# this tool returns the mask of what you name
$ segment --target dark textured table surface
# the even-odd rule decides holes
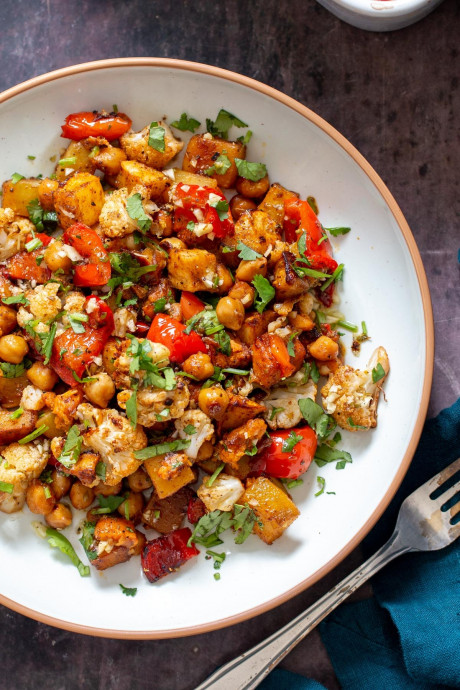
[[[459,343],[460,301],[458,260],[460,211],[459,179],[460,159],[460,60],[459,51],[460,5],[457,0],[447,0],[432,14],[414,26],[387,34],[367,33],[344,24],[313,1],[271,0],[184,1],[129,0],[0,0],[0,91],[43,72],[81,62],[111,57],[136,56],[172,57],[218,65],[247,75],[279,89],[307,105],[331,123],[353,143],[381,175],[400,204],[418,243],[431,287],[437,342],[430,415],[453,402],[460,394],[460,350]],[[358,549],[323,581],[286,604],[249,622],[201,636],[165,641],[122,641],[91,638],[53,629],[0,607],[0,690],[63,689],[131,690],[136,689],[185,690],[193,688],[214,668],[262,639],[302,610],[360,562]],[[318,679],[329,688],[339,688],[318,634],[314,632],[287,657],[283,666]]]

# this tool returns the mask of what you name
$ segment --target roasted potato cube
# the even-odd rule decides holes
[[[40,182],[38,189],[38,199],[40,204],[44,210],[49,211],[54,210],[54,195],[59,186],[58,180],[47,178],[43,178]]]
[[[150,131],[150,127],[146,126],[141,132],[128,132],[120,138],[120,144],[129,159],[141,162],[158,169],[164,168],[183,148],[183,142],[175,138],[170,129],[164,122],[160,121],[156,125],[164,129],[164,152],[154,148],[149,145]]]
[[[274,277],[272,284],[276,291],[276,300],[283,301],[301,295],[308,289],[309,285],[308,281],[303,279],[298,276],[293,267],[296,258],[294,254],[285,251],[275,266],[274,273]]]
[[[174,183],[180,183],[190,185],[195,185],[214,188],[218,186],[216,179],[212,177],[204,175],[196,174],[194,172],[190,172],[186,170],[183,170],[176,168],[173,169],[174,177]]]
[[[255,311],[248,313],[243,324],[243,325],[237,333],[242,342],[248,346],[252,346],[258,337],[262,335],[267,329],[268,324],[272,321],[276,320],[277,314],[271,310],[266,310],[261,314]]]
[[[259,477],[247,480],[246,490],[241,502],[249,505],[256,514],[258,521],[262,523],[263,528],[256,522],[253,530],[266,544],[272,544],[300,514],[297,507],[286,493],[269,479],[265,477]]]
[[[236,394],[228,393],[229,403],[220,427],[224,431],[238,427],[244,424],[258,415],[263,414],[266,410],[265,406],[258,403],[246,397]]]
[[[68,161],[63,165],[57,164],[55,170],[56,179],[59,181],[63,181],[76,172],[93,172],[95,167],[92,158],[90,158],[90,151],[86,145],[81,141],[72,141],[67,148],[60,160]],[[69,159],[75,159],[75,162],[69,162]]]
[[[295,369],[295,365],[291,363],[291,359],[288,352],[287,347],[282,338],[276,334],[265,333],[256,340],[253,347],[253,371],[254,379],[262,388],[269,389],[282,379],[294,373]]]
[[[154,529],[162,534],[166,534],[181,527],[185,517],[189,500],[196,494],[188,487],[184,487],[167,498],[159,499],[154,492],[143,512],[142,518],[145,526]]]
[[[225,245],[232,248],[237,246],[238,242],[240,241],[255,251],[262,255],[269,253],[281,236],[276,224],[265,212],[258,210],[253,211],[248,211],[242,214],[236,223],[234,235],[225,239]]]
[[[203,290],[205,291],[216,292],[218,288],[217,259],[213,254],[205,250],[199,249],[176,249],[174,248],[170,250],[167,268],[168,268],[169,278],[172,286],[179,289],[192,292]]]
[[[0,446],[7,445],[17,441],[30,433],[35,429],[35,425],[37,418],[37,412],[24,410],[20,417],[16,419],[12,419],[9,411],[0,408]]]
[[[217,184],[220,188],[229,188],[234,187],[238,173],[234,158],[244,159],[246,154],[246,146],[240,142],[234,141],[227,141],[207,134],[195,134],[189,141],[185,154],[182,167],[186,171],[194,173],[200,173],[210,169],[214,171],[208,175],[216,180]],[[219,173],[220,168],[218,160],[220,155],[225,155],[230,162],[230,167],[224,173]]]
[[[285,211],[285,201],[294,196],[298,198],[298,194],[287,190],[277,183],[273,183],[262,202],[258,206],[259,210],[263,211],[268,214],[273,221],[279,226],[283,226]]]
[[[35,178],[24,178],[14,184],[11,179],[4,182],[2,186],[3,193],[2,200],[2,208],[11,208],[17,215],[29,218],[27,207],[33,200],[38,198],[38,188],[40,184],[40,180]]]
[[[77,222],[81,222],[89,226],[94,226],[97,222],[104,203],[104,192],[100,180],[95,176],[89,173],[84,172],[75,174],[59,186],[54,195],[55,206],[58,217],[58,221],[62,228],[66,229]]]
[[[91,153],[93,163],[95,168],[101,170],[106,176],[116,176],[120,171],[122,162],[126,161],[126,155],[122,149],[109,145],[99,147],[99,151]]]
[[[163,478],[160,471],[166,455],[162,455],[145,460],[144,466],[151,479],[159,499],[165,499],[178,491],[183,487],[195,480],[195,474],[191,467],[186,465],[182,466],[174,477],[170,478]]]
[[[130,192],[135,186],[140,185],[144,187],[148,190],[151,199],[156,199],[161,196],[167,187],[171,184],[171,180],[161,172],[142,163],[130,160],[125,160],[121,162],[121,169],[117,177],[116,184],[117,187],[126,187]]]

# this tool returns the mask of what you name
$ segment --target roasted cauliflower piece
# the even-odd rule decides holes
[[[217,272],[217,260],[215,255],[203,249],[176,249],[174,248],[170,250],[167,268],[171,285],[175,288],[191,292],[202,291],[214,292],[218,291],[219,285],[219,276]]]
[[[185,144],[174,137],[169,127],[164,122],[160,121],[156,124],[164,129],[164,152],[159,151],[149,145],[150,126],[147,126],[139,132],[129,132],[123,135],[120,139],[120,144],[129,159],[143,163],[157,169],[163,169],[182,149]]]
[[[27,236],[33,231],[35,231],[35,227],[29,219],[19,217],[15,218],[15,214],[12,208],[0,208],[0,262],[5,261],[20,251],[24,249]]]
[[[266,411],[264,418],[271,429],[286,429],[296,427],[302,419],[302,415],[298,403],[299,399],[309,398],[315,402],[317,387],[311,378],[304,382],[305,375],[301,370],[292,376],[284,381],[283,384],[271,390],[269,394],[263,401]]]
[[[62,308],[61,301],[57,295],[61,286],[57,283],[50,282],[44,285],[37,285],[34,289],[27,292],[26,297],[29,302],[29,309],[33,316],[41,321],[48,321],[56,317]]]
[[[181,417],[188,405],[190,396],[187,384],[182,380],[177,380],[176,388],[170,391],[150,386],[144,388],[140,388],[137,393],[137,415],[138,423],[143,426],[150,427],[154,426],[158,421],[167,421]],[[117,398],[118,403],[122,409],[125,409],[127,400],[132,396],[132,390],[125,390],[118,393]],[[169,414],[164,414],[166,410]]]
[[[140,193],[143,198],[146,196],[144,188],[135,186],[130,193],[125,187],[116,190],[106,197],[100,215],[99,220],[100,226],[105,236],[112,238],[117,238],[124,237],[133,233],[137,228],[137,221],[129,216],[126,205],[129,198],[136,193]]]
[[[41,440],[22,445],[14,443],[2,449],[1,453],[2,457],[0,461],[0,481],[12,491],[0,491],[0,512],[11,513],[19,511],[25,503],[26,491],[30,482],[38,477],[46,466],[49,455],[49,443],[45,440]]]
[[[225,245],[229,247],[235,248],[240,241],[255,251],[265,256],[270,254],[276,243],[281,237],[276,224],[264,211],[256,210],[243,213],[235,224],[235,230],[234,235],[225,239]]]
[[[239,501],[245,490],[241,481],[236,477],[221,473],[214,481],[210,487],[207,483],[209,478],[205,477],[202,484],[197,491],[198,496],[204,503],[208,512],[216,510],[227,511],[231,511],[235,503]]]
[[[388,355],[383,347],[378,347],[372,355],[365,370],[356,370],[348,365],[340,365],[335,372],[329,376],[328,382],[323,387],[321,392],[323,407],[327,413],[331,414],[341,428],[351,431],[366,430],[377,426],[377,408],[380,392],[390,369]],[[384,374],[377,382],[373,382],[373,372]]]
[[[77,415],[80,421],[89,427],[82,433],[84,446],[89,449],[99,453],[107,468],[105,483],[111,486],[115,485],[122,479],[130,475],[140,466],[141,462],[135,458],[134,451],[147,447],[147,438],[142,428],[138,425],[134,430],[128,419],[113,409],[98,409],[87,403],[82,403],[77,410]]]
[[[179,438],[186,440],[190,440],[190,444],[184,451],[189,458],[196,459],[199,451],[203,443],[212,439],[215,431],[212,423],[209,417],[205,413],[200,410],[187,410],[180,418],[175,420],[175,427],[178,434]]]

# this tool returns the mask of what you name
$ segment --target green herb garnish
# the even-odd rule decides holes
[[[149,134],[148,145],[161,153],[165,153],[165,129],[155,121],[150,124],[149,130]]]
[[[243,159],[235,158],[235,163],[238,170],[239,176],[254,182],[256,182],[264,178],[267,174],[267,170],[266,165],[262,163],[252,162]]]
[[[252,284],[256,290],[257,294],[256,299],[254,305],[256,309],[259,313],[262,313],[268,304],[275,296],[275,290],[268,280],[260,274],[256,274],[253,280]]]
[[[188,117],[184,111],[179,118],[181,119],[171,122],[170,126],[180,130],[181,131],[189,131],[193,133],[199,127],[201,123],[193,117]]]

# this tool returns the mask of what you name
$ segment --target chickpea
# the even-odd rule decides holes
[[[47,515],[52,511],[56,503],[56,499],[49,486],[39,480],[35,480],[27,487],[26,498],[26,502],[29,509],[33,514]]]
[[[58,188],[59,184],[56,180],[48,178],[43,178],[38,187],[38,197],[40,204],[44,210],[49,211],[54,210],[54,193]]]
[[[202,461],[207,460],[212,457],[214,451],[214,447],[211,441],[205,441],[201,446],[198,452],[197,457],[197,461]]]
[[[5,305],[0,305],[0,336],[6,335],[12,332],[16,328],[17,322],[17,318],[15,310]]]
[[[255,295],[255,291],[253,287],[247,283],[243,281],[237,281],[234,285],[229,291],[228,296],[241,302],[245,308],[249,308],[253,304]]]
[[[321,336],[307,347],[309,352],[315,359],[322,361],[327,361],[336,359],[339,347],[336,342],[327,336]]]
[[[208,388],[202,388],[199,393],[198,398],[198,404],[201,410],[210,417],[217,420],[222,420],[229,403],[229,398],[227,392],[219,386],[213,386]]]
[[[199,352],[188,357],[182,365],[183,370],[187,373],[194,376],[197,380],[204,380],[211,377],[214,373],[214,367],[208,354]]]
[[[295,329],[301,331],[307,331],[311,330],[315,327],[315,323],[309,316],[301,314],[297,312],[292,312],[288,314],[288,320],[291,326]]]
[[[0,358],[9,363],[16,364],[21,363],[25,355],[28,351],[28,346],[26,340],[21,336],[9,334],[0,338]]]
[[[252,199],[264,196],[268,190],[270,186],[268,175],[257,181],[252,181],[242,177],[238,177],[236,183],[236,189],[239,194]]]
[[[261,257],[250,261],[242,260],[240,263],[235,274],[237,280],[251,283],[255,276],[258,275],[266,276],[267,272],[267,260],[265,257]]]
[[[93,376],[94,380],[84,384],[84,391],[87,398],[93,403],[105,409],[115,393],[115,385],[109,374],[102,372]]]
[[[136,492],[141,492],[149,489],[152,485],[151,479],[143,468],[140,468],[128,477],[128,484],[131,491]]]
[[[58,380],[58,377],[52,369],[42,363],[37,361],[27,370],[27,376],[31,383],[42,391],[51,391]]]
[[[63,243],[59,240],[55,240],[46,247],[44,254],[45,261],[50,270],[54,272],[59,270],[65,273],[69,273],[72,267],[72,262],[63,249]]]
[[[244,197],[238,194],[231,198],[230,205],[230,210],[233,218],[236,222],[243,213],[249,210],[255,210],[257,207],[255,203],[250,199]]]
[[[234,281],[231,273],[229,269],[219,262],[217,265],[217,274],[219,279],[218,290],[218,294],[226,294],[232,286]]]
[[[53,509],[52,511],[45,516],[45,520],[47,524],[56,529],[62,530],[71,525],[72,521],[72,514],[70,508],[66,505],[62,503],[58,503]]]
[[[167,251],[173,249],[186,249],[187,247],[183,241],[176,237],[168,237],[159,243],[161,247]]]
[[[136,524],[138,524],[141,520],[142,513],[144,506],[144,499],[142,493],[138,492],[130,492],[127,497],[126,500],[121,503],[117,510],[120,515]]]
[[[80,482],[76,481],[72,486],[70,490],[70,500],[74,508],[78,510],[84,510],[88,508],[92,503],[94,499],[94,493],[93,489],[84,485]]]
[[[239,330],[243,323],[245,314],[244,307],[241,301],[228,296],[227,296],[220,299],[216,307],[216,313],[219,320],[223,325],[232,330]]]
[[[72,485],[70,477],[58,470],[54,469],[51,474],[52,481],[50,485],[52,492],[57,500],[59,500],[68,493]]]
[[[99,495],[105,496],[117,495],[122,489],[122,484],[120,481],[117,485],[112,486],[102,483],[94,487],[93,488],[94,494]]]

